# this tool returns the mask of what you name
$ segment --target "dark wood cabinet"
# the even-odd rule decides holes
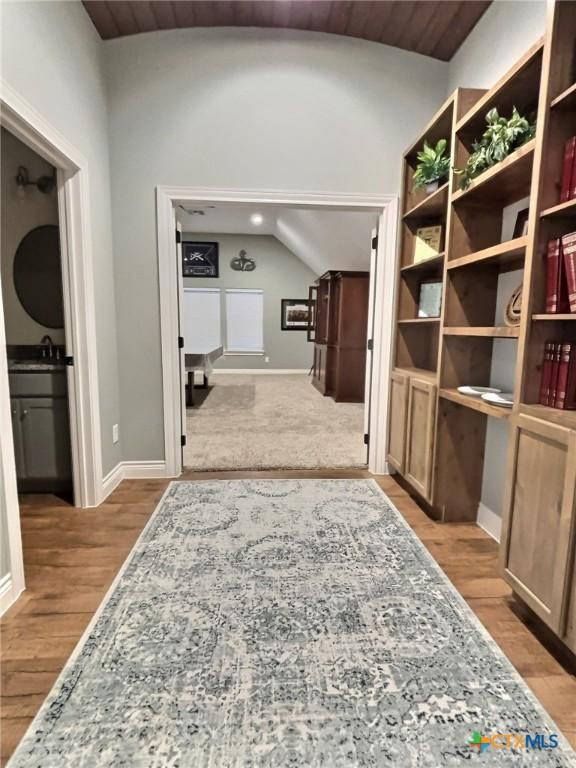
[[[308,291],[312,307],[307,339],[314,344],[313,371],[313,385],[324,395],[333,397],[338,402],[364,402],[369,290],[369,272],[329,271],[322,275]]]

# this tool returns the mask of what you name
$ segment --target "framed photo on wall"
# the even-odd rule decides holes
[[[310,312],[310,304],[308,299],[281,299],[281,330],[286,331],[306,331],[308,327]]]
[[[219,246],[218,242],[192,241],[182,241],[182,261],[183,277],[206,278],[215,278],[219,277]]]

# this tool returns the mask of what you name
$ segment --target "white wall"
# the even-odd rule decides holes
[[[224,29],[170,30],[107,41],[104,46],[110,101],[110,125],[119,340],[120,378],[125,460],[163,458],[163,428],[157,258],[155,242],[154,191],[157,184],[362,193],[398,193],[400,185],[400,159],[402,151],[444,99],[448,64],[374,43],[331,35],[287,30]]]
[[[546,0],[495,0],[488,9],[449,63],[447,92],[451,93],[456,87],[481,88],[489,88],[503,76],[508,70],[545,31],[546,11]]]
[[[112,443],[112,424],[120,422],[116,336],[116,323],[111,224],[106,92],[101,68],[102,44],[82,5],[78,2],[14,2],[9,0],[0,4],[1,24],[1,77],[12,87],[86,157],[89,165],[91,222],[95,273],[98,367],[103,448],[103,472],[109,471],[121,458],[120,445]]]

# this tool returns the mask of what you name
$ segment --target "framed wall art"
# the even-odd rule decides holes
[[[194,241],[182,241],[182,261],[183,277],[200,278],[215,278],[219,277],[219,246],[218,242]]]

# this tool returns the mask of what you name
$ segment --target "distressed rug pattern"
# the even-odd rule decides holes
[[[575,766],[574,754],[561,736],[558,748],[547,750],[501,750],[483,755],[470,743],[474,733],[542,734],[547,739],[558,730],[387,498],[372,480],[233,480],[172,483],[80,645],[12,759],[10,768],[101,768],[380,768],[438,768],[442,766]]]

